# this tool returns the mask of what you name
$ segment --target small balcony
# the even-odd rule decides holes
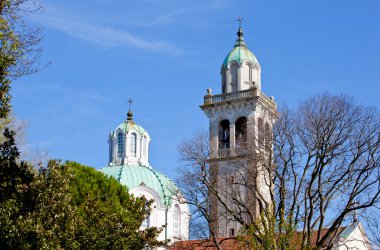
[[[247,147],[236,147],[234,148],[230,148],[218,149],[216,154],[216,158],[219,159],[233,157],[246,155],[248,150]]]
[[[264,94],[258,89],[256,87],[252,87],[252,88],[245,90],[240,91],[238,92],[226,93],[222,94],[214,95],[211,94],[211,89],[208,89],[208,93],[204,97],[204,105],[216,104],[234,100],[236,100],[253,97],[261,97],[264,102],[268,102],[273,105],[276,106],[274,102],[274,97],[269,97]]]
[[[228,93],[216,95],[213,95],[211,98],[212,103],[214,103],[226,101],[232,100],[249,97],[251,96],[250,94],[250,90],[243,90],[243,91],[232,93]]]

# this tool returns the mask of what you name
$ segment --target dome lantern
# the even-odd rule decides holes
[[[237,38],[233,48],[228,54],[225,58],[223,62],[221,71],[222,79],[222,93],[226,93],[237,92],[248,89],[255,86],[260,89],[261,87],[261,70],[260,65],[257,59],[253,53],[249,50],[247,46],[243,36],[244,32],[241,26],[241,21],[244,20],[239,17],[238,22],[239,20],[240,24],[237,33]]]
[[[142,127],[133,121],[133,114],[130,108],[127,114],[127,120],[116,127],[116,129],[110,133],[109,140],[109,166],[125,164],[149,165],[149,149],[150,137],[146,130]]]

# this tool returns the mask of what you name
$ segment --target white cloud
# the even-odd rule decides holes
[[[163,40],[148,40],[135,35],[127,31],[108,26],[100,25],[94,23],[82,21],[62,11],[58,11],[55,7],[48,6],[44,15],[30,17],[31,19],[48,27],[56,29],[69,35],[98,45],[104,47],[110,48],[123,47],[135,47],[152,51],[162,52],[172,56],[178,56],[182,54],[182,50],[170,42]]]
[[[154,26],[165,25],[178,22],[178,17],[185,15],[199,14],[217,11],[228,8],[234,0],[214,0],[209,2],[199,1],[193,1],[189,4],[185,6],[182,2],[178,1],[179,4],[177,4],[178,8],[176,10],[162,14],[158,14],[149,20],[140,22],[136,25],[145,26]]]

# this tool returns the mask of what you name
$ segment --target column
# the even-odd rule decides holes
[[[230,156],[234,156],[235,148],[235,123],[232,123],[230,120],[230,128],[229,126],[230,134]]]

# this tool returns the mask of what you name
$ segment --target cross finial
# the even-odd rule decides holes
[[[133,112],[131,110],[131,106],[133,102],[134,101],[130,98],[128,101],[129,105],[129,110],[127,114],[127,121],[132,121],[133,116]]]
[[[239,27],[242,27],[242,21],[246,20],[245,19],[240,17],[240,15],[239,15],[237,20],[235,20],[239,22]]]
[[[128,101],[129,105],[129,110],[131,110],[131,106],[133,102],[133,99],[130,98]]]

